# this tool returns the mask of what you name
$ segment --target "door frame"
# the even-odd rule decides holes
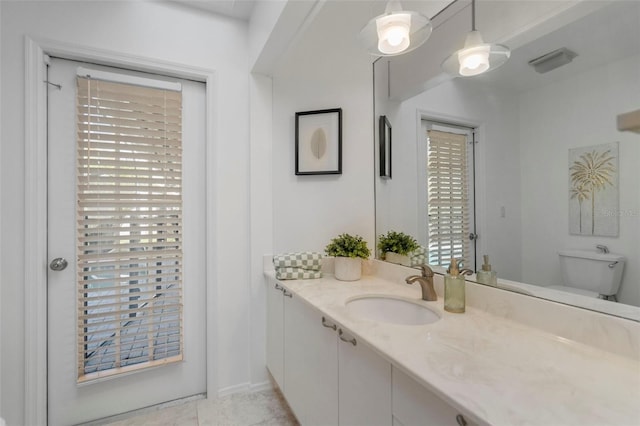
[[[45,59],[47,55],[61,58],[160,74],[205,82],[206,93],[205,146],[207,164],[215,164],[217,147],[216,126],[218,106],[217,85],[217,72],[212,69],[185,66],[180,64],[83,46],[26,36],[25,41],[25,228],[24,312],[25,332],[24,340],[25,364],[24,376],[25,424],[47,425],[47,276],[48,272],[47,231],[47,91],[56,89],[48,89]],[[213,168],[205,167],[205,195],[206,258],[210,260],[205,265],[206,297],[206,383],[207,393],[216,389],[217,375],[214,343],[217,339],[217,314],[215,306],[217,258],[214,237],[216,233],[216,215],[214,202],[218,189]]]

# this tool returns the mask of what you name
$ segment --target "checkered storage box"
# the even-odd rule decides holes
[[[322,272],[318,271],[307,270],[299,268],[285,267],[287,268],[276,268],[276,278],[281,280],[304,279],[315,279],[322,278]]]
[[[300,252],[298,253],[287,253],[275,255],[273,259],[273,263],[276,269],[281,268],[297,268],[310,271],[319,271],[321,270],[323,255],[316,252]]]

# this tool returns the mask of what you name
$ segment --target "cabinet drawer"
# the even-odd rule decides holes
[[[476,426],[476,423],[469,420],[467,416],[459,417],[463,415],[456,409],[425,388],[409,376],[394,367],[392,370],[392,402],[393,422],[394,426],[429,425],[435,425],[439,426],[450,425],[461,425]]]

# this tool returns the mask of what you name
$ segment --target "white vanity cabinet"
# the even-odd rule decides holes
[[[270,281],[267,314],[267,367],[280,387],[289,405],[302,425],[391,425],[391,364],[360,342],[355,342],[346,330],[341,333],[338,326],[319,312],[282,287],[277,281]],[[282,315],[277,314],[279,308]]]
[[[394,426],[426,425],[448,425],[473,426],[478,425],[461,413],[397,368],[392,367],[392,392],[393,398],[392,409]]]

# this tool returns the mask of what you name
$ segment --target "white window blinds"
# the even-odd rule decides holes
[[[78,381],[82,382],[110,375],[181,360],[183,351],[182,314],[182,170],[181,116],[182,100],[180,92],[77,77],[77,189]]]
[[[436,265],[449,266],[452,257],[464,260],[464,264],[468,264],[470,244],[469,235],[469,203],[467,143],[466,135],[434,130],[428,130],[428,158],[427,162],[428,178],[428,241],[429,263]]]

